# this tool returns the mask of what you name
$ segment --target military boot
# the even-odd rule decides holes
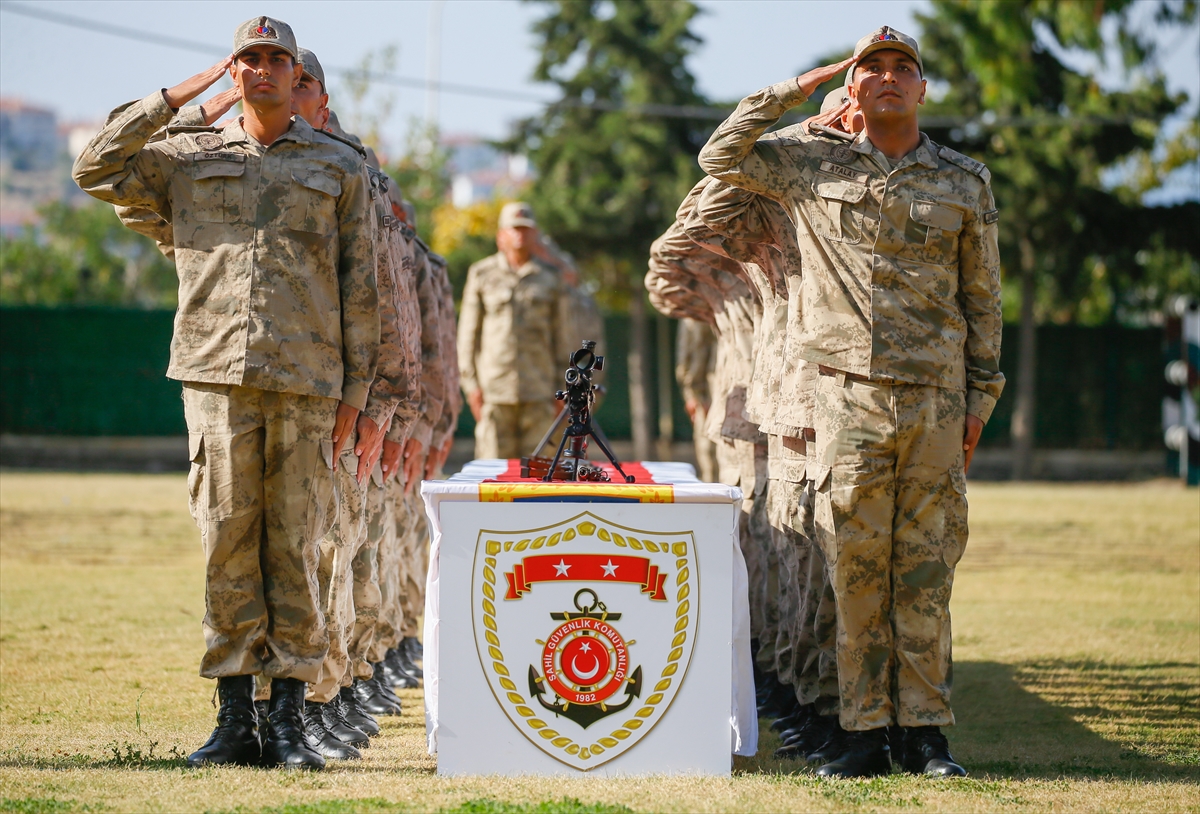
[[[262,765],[267,766],[283,766],[290,769],[322,770],[326,767],[324,758],[308,746],[305,739],[304,713],[306,685],[301,680],[274,678],[271,685],[271,696],[268,717],[268,736],[262,752]]]
[[[380,662],[374,669],[373,676],[370,680],[374,685],[376,690],[383,699],[397,708],[402,708],[401,699],[396,695],[391,682],[388,678],[389,672],[386,666],[386,662]],[[401,688],[410,688],[408,684],[403,684]],[[405,679],[410,681],[415,684],[411,679]]]
[[[848,734],[841,726],[837,715],[820,716],[826,729],[827,735],[825,741],[806,755],[806,761],[811,764],[815,764],[829,762],[840,755],[844,746],[844,740]]]
[[[841,753],[816,771],[817,776],[848,778],[873,777],[890,774],[891,770],[890,750],[888,744],[886,726],[870,730],[846,732],[841,741]]]
[[[321,705],[321,712],[326,729],[338,739],[355,747],[364,748],[370,745],[368,736],[365,732],[350,724],[345,718],[339,698],[335,698],[329,702]]]
[[[423,669],[416,665],[409,655],[406,647],[402,646],[398,647],[394,650],[395,656],[395,663],[402,671],[418,680],[423,679]]]
[[[967,775],[966,769],[955,762],[949,751],[947,739],[937,726],[904,727],[903,754],[898,763],[905,772],[941,777],[962,777]]]
[[[328,730],[323,717],[323,708],[327,705],[306,701],[304,708],[305,741],[309,748],[325,758],[339,760],[361,759],[362,755],[353,745],[347,743]]]
[[[417,637],[407,637],[402,640],[402,645],[405,649],[409,659],[415,663],[423,661],[423,645]]]
[[[356,679],[351,687],[358,700],[361,708],[372,715],[399,715],[400,711],[395,704],[385,698],[380,692],[375,679]]]
[[[831,716],[816,715],[814,707],[808,705],[809,714],[793,729],[789,730],[782,747],[776,750],[774,757],[779,758],[807,760],[809,755],[815,752],[829,740],[831,733]]]
[[[220,700],[216,727],[205,744],[187,758],[188,765],[196,768],[208,765],[254,765],[258,763],[261,752],[259,737],[259,722],[253,699],[254,689],[254,676],[219,677],[217,687]]]
[[[383,683],[388,687],[399,687],[403,689],[414,689],[419,687],[419,682],[415,676],[411,675],[404,670],[395,654],[395,649],[389,649],[384,660],[377,664],[375,676],[383,679]]]
[[[349,724],[364,732],[371,738],[380,735],[381,729],[376,719],[361,706],[358,698],[351,687],[342,687],[339,692],[339,699],[344,717]]]

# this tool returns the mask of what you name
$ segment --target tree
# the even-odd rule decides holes
[[[442,146],[438,127],[413,118],[409,123],[401,153],[396,160],[387,164],[383,169],[398,185],[406,200],[412,202],[416,212],[418,232],[427,243],[432,243],[435,226],[435,211],[446,202],[451,183],[448,165],[450,155],[449,150]]]
[[[586,275],[598,280],[609,306],[628,304],[632,325],[629,370],[635,456],[648,460],[652,454],[653,423],[650,408],[648,326],[641,281],[651,242],[672,222],[677,206],[700,176],[695,158],[712,129],[712,121],[659,116],[636,107],[642,105],[698,106],[704,103],[684,62],[699,41],[689,28],[698,8],[684,0],[539,0],[548,12],[534,26],[541,54],[534,78],[557,85],[562,97],[539,116],[522,121],[505,149],[527,154],[537,174],[528,194],[543,227],[580,260]]]
[[[1168,93],[1162,75],[1152,72],[1153,39],[1135,24],[1134,12],[1146,6],[1127,0],[1097,0],[1093,2],[935,0],[930,14],[918,14],[926,73],[944,92],[928,112],[969,121],[969,125],[938,124],[935,117],[925,129],[939,142],[981,159],[989,166],[1000,214],[1000,240],[1006,292],[1019,292],[1020,341],[1012,434],[1015,479],[1030,475],[1034,436],[1035,326],[1038,321],[1112,320],[1132,281],[1144,275],[1146,261],[1164,251],[1195,251],[1196,203],[1150,210],[1135,196],[1105,183],[1105,173],[1127,158],[1152,151],[1162,121],[1186,101]],[[1125,90],[1104,90],[1094,78],[1068,64],[1071,50],[1106,58],[1113,48],[1120,51],[1131,82]],[[1160,1],[1155,19],[1169,25],[1196,20],[1196,3]],[[1105,39],[1106,30],[1115,30],[1115,40]]]
[[[18,237],[0,239],[0,303],[7,305],[47,305],[80,304],[132,305],[142,307],[174,307],[177,301],[177,280],[174,264],[161,255],[152,241],[123,227],[110,205],[97,201],[90,201],[77,207],[64,202],[53,202],[38,210],[44,221],[39,229],[29,227]]]

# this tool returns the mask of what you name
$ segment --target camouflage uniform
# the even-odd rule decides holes
[[[577,346],[563,347],[569,295],[556,270],[535,258],[514,271],[500,252],[471,265],[465,286],[458,329],[458,360],[463,392],[469,395],[477,389],[483,392],[483,409],[476,430],[476,458],[516,458],[530,453],[559,412],[553,393],[562,388],[562,372],[567,357]]]
[[[716,482],[716,467],[715,447],[704,431],[707,416],[711,403],[709,379],[715,365],[715,335],[708,325],[697,320],[686,318],[680,322],[677,335],[675,376],[684,398],[696,405],[692,420],[695,451],[701,481]]]
[[[918,148],[893,165],[862,133],[849,146],[801,133],[763,134],[785,111],[806,98],[793,79],[747,97],[701,151],[700,164],[710,174],[782,203],[796,226],[804,265],[801,355],[824,368],[816,398],[818,540],[828,560],[837,603],[837,657],[843,727],[850,730],[950,724],[951,641],[948,605],[954,567],[965,545],[967,530],[962,444],[966,413],[988,420],[1001,390],[999,269],[994,204],[984,165],[921,137]]]
[[[327,646],[316,582],[318,543],[335,518],[331,432],[338,400],[362,410],[374,376],[380,332],[367,181],[361,156],[346,144],[317,132],[300,118],[270,147],[260,145],[235,122],[216,132],[184,133],[147,143],[173,116],[160,91],[116,113],[76,160],[73,177],[87,193],[116,205],[148,210],[171,224],[180,288],[168,376],[183,381],[192,468],[189,478],[192,512],[202,532],[207,565],[204,677],[260,675],[316,681]]]

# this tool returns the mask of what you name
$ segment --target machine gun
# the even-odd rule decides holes
[[[625,473],[609,446],[601,428],[592,416],[598,387],[592,383],[592,373],[603,369],[604,357],[594,354],[596,341],[584,340],[581,348],[570,355],[569,365],[564,374],[566,389],[557,391],[555,397],[564,404],[557,417],[530,456],[521,460],[521,477],[539,477],[545,482],[556,480],[579,481],[609,481],[609,476],[605,470],[586,461],[586,450],[589,437],[594,440],[627,484],[635,482],[635,478]],[[563,424],[565,419],[567,424],[554,457],[551,461],[537,455]]]

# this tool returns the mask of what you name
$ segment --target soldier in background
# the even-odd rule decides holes
[[[513,458],[529,455],[559,411],[553,394],[561,387],[561,371],[568,354],[578,347],[565,344],[571,294],[556,269],[533,255],[538,228],[527,203],[507,203],[500,214],[497,238],[499,252],[470,266],[462,302],[457,347],[462,389],[476,422],[476,458]]]
[[[317,680],[328,645],[314,581],[320,541],[336,513],[333,469],[367,398],[375,370],[379,323],[367,181],[359,153],[291,115],[291,90],[301,77],[294,36],[287,25],[264,15],[238,26],[232,57],[168,90],[157,91],[112,119],[77,159],[72,175],[86,192],[114,204],[149,209],[171,222],[181,285],[169,376],[182,380],[191,456],[191,508],[202,533],[207,563],[204,676],[218,679],[218,725],[206,745],[189,757],[191,765],[231,763],[322,769],[325,761],[305,743],[303,713],[306,683]],[[244,115],[218,133],[187,134],[147,143],[175,112],[219,78],[229,68],[245,102]],[[266,742],[260,745],[253,693],[256,673],[272,678]],[[311,252],[303,235],[335,235],[324,252]],[[242,286],[241,279],[273,279],[271,286]],[[237,309],[211,307],[215,300],[241,302]],[[260,248],[263,234],[278,251]]]
[[[694,445],[700,479],[706,482],[717,482],[717,464],[715,446],[705,431],[711,400],[709,379],[715,368],[716,355],[715,351],[716,337],[709,325],[696,319],[685,318],[680,321],[677,332],[675,376],[683,395],[685,408],[692,423]]]

